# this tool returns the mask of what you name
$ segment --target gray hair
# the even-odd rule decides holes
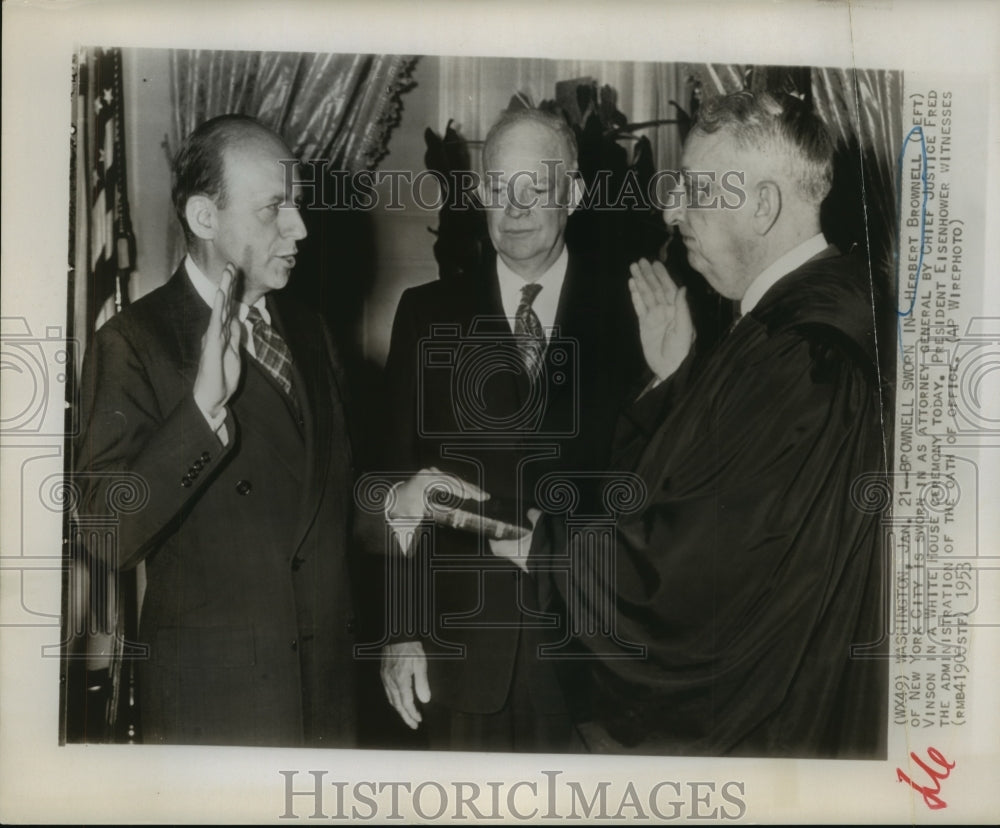
[[[519,109],[515,110],[506,110],[488,132],[483,147],[483,161],[484,165],[498,138],[505,132],[516,125],[528,122],[537,124],[549,130],[559,138],[564,148],[564,160],[568,166],[575,166],[578,158],[577,141],[572,130],[563,118],[537,109]]]
[[[740,91],[711,99],[702,105],[692,131],[708,135],[724,129],[741,150],[772,152],[788,162],[785,170],[807,202],[819,204],[831,190],[833,175],[833,142],[823,121],[802,102],[795,97],[786,95],[782,101],[767,92]]]

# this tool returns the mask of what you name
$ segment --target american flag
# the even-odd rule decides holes
[[[73,336],[77,341],[89,344],[97,327],[129,303],[129,280],[135,257],[127,194],[121,49],[84,48],[76,54],[71,138],[72,224],[70,263],[73,276]],[[136,721],[131,676],[132,639],[137,628],[137,581],[135,571],[117,573],[103,560],[88,554],[86,542],[73,514],[70,546],[71,558],[67,595],[68,641],[66,645],[68,680],[64,682],[63,739],[86,742],[134,741]]]
[[[87,342],[94,329],[128,303],[128,282],[134,259],[134,246],[127,195],[124,133],[123,92],[120,49],[85,48],[78,54],[76,112],[74,128],[77,189],[76,244],[87,249],[76,251],[75,266],[78,289],[86,293],[84,319],[78,319],[77,330]]]

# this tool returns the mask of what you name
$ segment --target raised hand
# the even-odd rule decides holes
[[[662,380],[668,378],[681,364],[689,352],[695,337],[691,315],[686,300],[686,288],[677,288],[661,262],[641,259],[630,266],[629,288],[633,305],[638,318],[641,344],[646,362],[655,375]]]
[[[242,328],[236,313],[236,268],[231,264],[227,264],[215,296],[208,326],[202,340],[202,348],[198,371],[194,386],[194,398],[202,412],[212,419],[220,417],[225,406],[237,387],[241,371],[241,359],[239,350]]]

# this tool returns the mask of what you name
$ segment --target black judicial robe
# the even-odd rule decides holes
[[[617,523],[613,565],[605,571],[582,545],[572,546],[570,574],[552,579],[570,613],[600,613],[601,593],[613,599],[613,632],[581,639],[594,655],[598,689],[593,715],[624,748],[654,754],[852,757],[872,759],[884,754],[887,661],[851,653],[881,640],[883,574],[879,515],[864,491],[883,474],[890,427],[882,422],[870,282],[864,260],[827,250],[778,282],[698,366],[691,359],[668,381],[642,397],[619,427],[620,463],[638,473],[648,490],[645,506]],[[540,525],[531,558],[537,566],[546,541],[553,554],[567,554],[567,525],[550,518]],[[644,657],[623,657],[634,643],[645,645]]]

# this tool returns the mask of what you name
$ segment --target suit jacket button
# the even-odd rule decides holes
[[[245,496],[250,494],[252,490],[252,485],[250,481],[246,480],[239,480],[236,484],[236,491],[241,495]]]
[[[349,633],[354,633],[356,628],[355,621],[352,619],[347,622],[346,627],[346,631]]]
[[[298,644],[297,640],[293,639],[290,646],[293,652],[297,651]]]
[[[304,561],[300,558],[296,556],[292,559],[291,564],[291,568],[293,572],[297,572],[301,567]]]

